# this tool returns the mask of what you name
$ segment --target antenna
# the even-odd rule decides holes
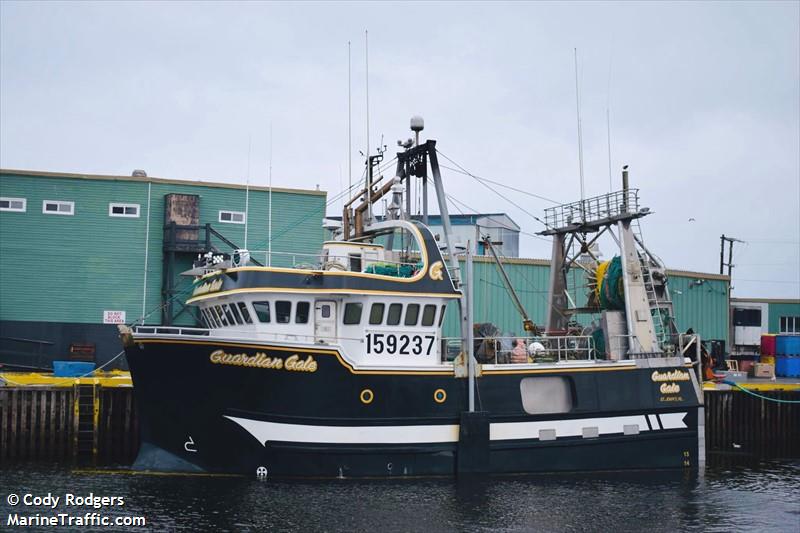
[[[582,133],[580,111],[580,98],[578,76],[578,67],[577,48],[574,48],[575,75],[576,91],[577,124],[578,140],[579,169],[580,177],[581,201],[585,200],[584,179],[583,158]]]
[[[352,190],[352,116],[351,93],[351,42],[348,40],[348,191]]]
[[[268,249],[267,266],[271,266],[272,226],[272,170],[273,148],[273,142],[272,121],[270,121],[269,140],[269,169],[268,176],[269,182],[268,205]]]
[[[369,83],[368,54],[368,30],[365,30],[365,55],[366,75],[365,79],[366,91],[366,156],[369,160],[370,150],[369,120]]]
[[[367,220],[371,223],[372,219],[371,196],[372,170],[372,164],[370,156],[369,116],[369,80],[368,57],[368,30],[365,30],[365,59],[366,73],[365,77],[366,95],[366,156],[368,169],[366,174],[365,199],[367,206]]]
[[[609,192],[613,192],[612,171],[612,157],[611,152],[610,129],[610,90],[612,67],[613,35],[612,36],[612,47],[609,53],[608,81],[607,86],[607,104],[606,108],[607,130],[608,163],[609,181]]]
[[[244,248],[247,249],[248,233],[249,195],[250,168],[251,158],[251,149],[252,133],[248,137],[248,150],[247,167],[246,190],[245,222],[244,235]]]

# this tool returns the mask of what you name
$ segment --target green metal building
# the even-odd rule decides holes
[[[326,192],[256,187],[216,183],[171,180],[140,176],[106,176],[8,170],[0,170],[0,362],[40,366],[37,362],[72,356],[93,355],[100,365],[120,351],[115,322],[195,325],[195,319],[181,306],[192,278],[179,276],[206,247],[225,252],[247,245],[256,261],[266,263],[271,206],[272,264],[287,265],[297,258],[280,252],[318,253],[323,237],[321,221],[325,213]]]

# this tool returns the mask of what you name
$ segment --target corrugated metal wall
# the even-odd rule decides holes
[[[162,282],[164,195],[170,193],[200,194],[200,224],[209,223],[234,243],[244,247],[244,224],[219,223],[219,210],[245,211],[245,189],[187,183],[181,184],[152,181],[150,193],[150,220],[147,269],[147,286],[144,292],[144,265],[148,199],[148,182],[123,179],[88,179],[4,173],[0,177],[0,196],[27,198],[27,212],[0,212],[0,320],[102,323],[104,310],[124,310],[129,323],[142,315],[143,297],[146,293],[145,312],[151,313],[146,323],[159,323]],[[320,222],[325,212],[325,193],[276,191],[272,195],[273,251],[318,253],[324,236]],[[249,203],[248,247],[253,250],[267,250],[268,192],[251,189]],[[75,215],[42,214],[42,200],[75,201]],[[140,204],[139,218],[109,217],[110,202]],[[188,267],[191,257],[183,257],[183,265]],[[186,277],[185,286],[189,287],[191,280]]]
[[[785,303],[769,302],[768,305],[769,322],[768,329],[769,333],[780,333],[780,317],[800,317],[800,301],[793,303]]]
[[[727,339],[728,304],[727,299],[728,281],[715,275],[673,271],[669,274],[669,282],[675,309],[676,320],[679,330],[684,331],[691,327],[705,339]],[[522,320],[504,286],[494,263],[477,257],[474,263],[475,281],[474,290],[475,298],[474,313],[476,322],[492,322],[503,331],[513,335],[523,333]],[[504,259],[504,265],[511,281],[522,303],[534,322],[542,326],[546,321],[546,314],[549,272],[549,265],[545,261]],[[443,335],[455,337],[459,335],[457,309],[456,304],[449,304]],[[577,304],[581,305],[586,299],[585,288],[570,294]],[[588,324],[595,316],[578,316],[579,323]],[[577,287],[581,283],[570,283]],[[575,273],[581,275],[576,268]]]

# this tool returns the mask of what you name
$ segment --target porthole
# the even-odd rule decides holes
[[[433,397],[435,402],[441,404],[445,402],[446,400],[447,395],[445,390],[440,388],[441,389],[438,389],[434,392]]]
[[[360,394],[360,400],[364,405],[369,404],[372,402],[374,398],[374,394],[371,389],[363,389]]]

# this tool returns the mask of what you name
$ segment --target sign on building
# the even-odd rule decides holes
[[[104,310],[103,315],[103,324],[124,324],[126,321],[126,311]]]

